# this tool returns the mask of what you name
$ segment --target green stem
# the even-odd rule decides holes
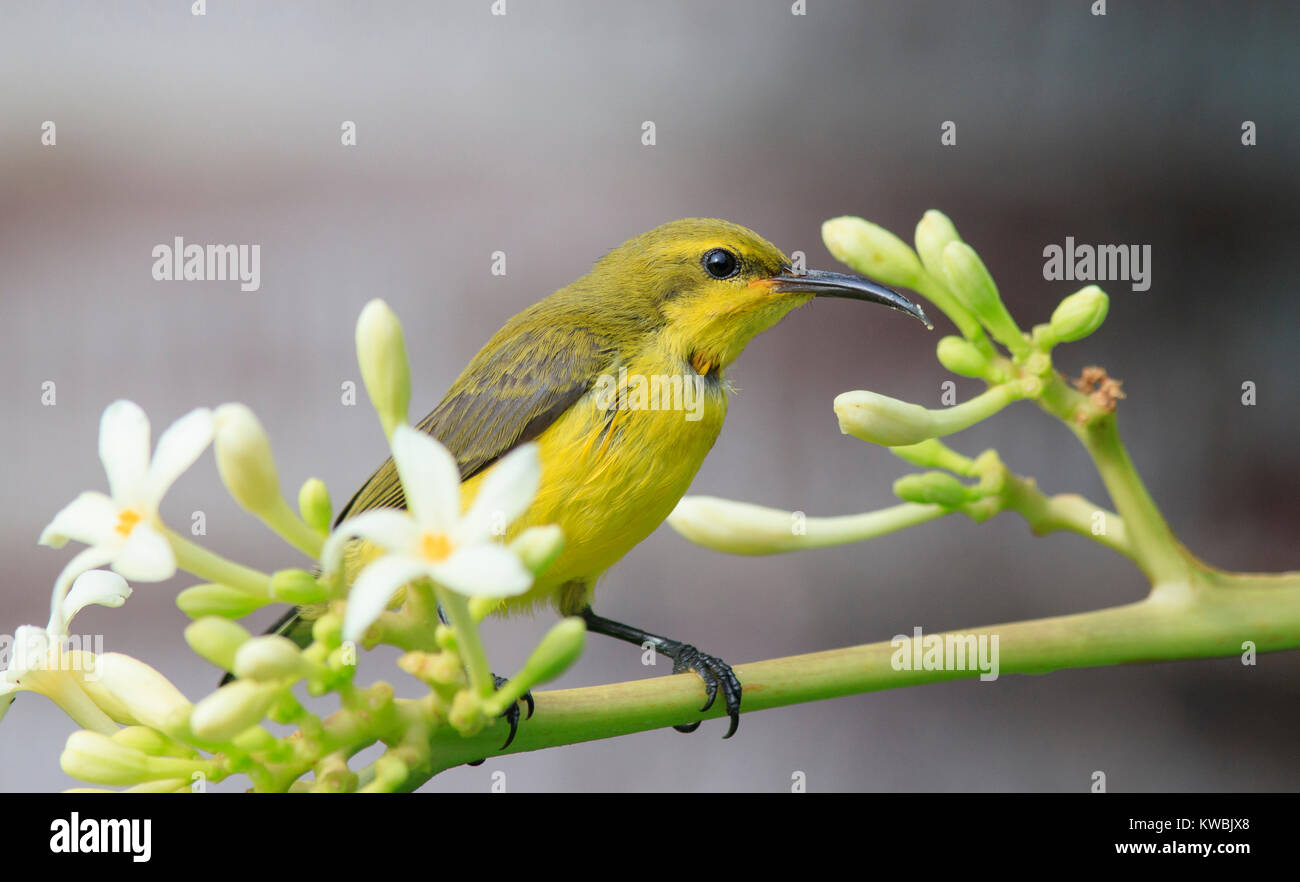
[[[1217,575],[1230,592],[1184,584],[1164,586],[1141,602],[1099,611],[953,632],[956,636],[998,638],[998,673],[1046,673],[1054,670],[1167,660],[1240,655],[1247,640],[1260,652],[1300,647],[1300,572],[1281,576]],[[536,711],[505,753],[516,753],[628,734],[724,715],[720,702],[703,715],[697,712],[704,693],[697,676],[687,674],[601,686],[535,693]],[[896,670],[893,660],[899,645],[888,641],[755,663],[734,668],[745,689],[742,710],[748,712],[874,691],[978,677],[980,670]],[[499,753],[500,731],[495,726],[467,739],[442,728],[433,737],[434,772]],[[408,779],[404,789],[414,789],[428,777]]]
[[[457,650],[469,676],[471,688],[481,697],[487,697],[494,689],[494,681],[478,629],[469,608],[467,598],[441,586],[435,588],[437,597],[448,617],[457,637]]]
[[[270,576],[255,569],[238,564],[204,548],[168,528],[163,529],[176,557],[180,568],[208,581],[226,585],[256,596],[270,599]]]
[[[1032,478],[1025,478],[1007,472],[1002,492],[1002,506],[1022,515],[1035,535],[1042,535],[1059,530],[1070,531],[1099,543],[1137,562],[1136,553],[1131,545],[1125,522],[1117,514],[1105,510],[1078,494],[1059,494],[1049,497],[1041,492]],[[1099,523],[1095,517],[1100,513],[1102,517]]]
[[[309,526],[293,511],[282,497],[278,497],[275,505],[267,513],[258,515],[264,524],[289,544],[314,560],[319,560],[325,539]]]
[[[1019,382],[1010,382],[990,386],[985,392],[960,404],[946,408],[929,410],[934,421],[935,437],[940,437],[956,433],[988,418],[1010,404],[1027,396]]]
[[[1128,531],[1134,560],[1153,584],[1186,579],[1188,575],[1189,556],[1178,541],[1144,485],[1118,434],[1114,413],[1109,413],[1082,426],[1070,424],[1089,452]]]

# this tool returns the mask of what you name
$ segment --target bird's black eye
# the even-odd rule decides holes
[[[739,263],[735,254],[725,249],[717,248],[706,253],[703,259],[704,267],[710,275],[717,279],[728,279],[739,271]]]

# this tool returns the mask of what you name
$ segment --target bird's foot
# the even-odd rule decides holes
[[[523,719],[530,719],[534,712],[535,704],[531,691],[525,693],[519,700],[515,702],[505,711],[501,715],[509,725],[509,730],[506,740],[500,749],[504,750],[509,747],[515,738],[520,720],[520,713],[519,702],[521,701],[527,705],[527,714]],[[507,682],[507,678],[493,674],[494,686],[498,689]],[[469,766],[479,766],[486,760],[480,760],[468,763]]]
[[[524,693],[522,697],[511,705],[502,715],[509,724],[509,733],[504,743],[500,749],[505,750],[513,741],[517,732],[520,716],[519,701],[524,702],[527,706],[527,714],[523,719],[530,719],[535,709],[535,704],[531,691]],[[494,685],[498,690],[507,682],[507,678],[501,677],[494,674]]]
[[[693,645],[667,640],[665,645],[659,648],[661,652],[673,659],[673,674],[694,671],[703,681],[706,691],[706,700],[700,712],[708,711],[713,705],[721,689],[725,707],[731,723],[723,738],[729,738],[737,732],[742,694],[742,687],[731,666],[719,658],[701,652]],[[674,726],[677,731],[687,733],[695,731],[701,724],[698,722]]]

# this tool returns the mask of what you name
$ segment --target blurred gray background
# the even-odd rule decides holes
[[[508,316],[578,276],[619,241],[677,216],[712,215],[747,224],[815,267],[836,268],[818,237],[822,219],[852,212],[909,235],[925,208],[943,208],[983,256],[1024,325],[1044,320],[1076,283],[1042,281],[1043,246],[1064,241],[1152,245],[1152,288],[1143,294],[1111,282],[1111,317],[1096,337],[1058,352],[1062,370],[1100,363],[1126,382],[1120,426],[1142,473],[1183,541],[1208,561],[1228,569],[1297,569],[1296,234],[1300,234],[1295,4],[1112,3],[1105,18],[1089,15],[1090,2],[807,2],[807,16],[792,16],[789,0],[629,3],[508,1],[508,16],[492,17],[489,3],[312,3],[209,2],[206,17],[193,17],[186,2],[0,4],[0,413],[1,631],[47,620],[49,587],[68,555],[35,546],[48,517],[80,491],[106,487],[95,453],[99,413],[117,396],[140,402],[159,431],[191,407],[240,399],[258,412],[273,438],[286,490],[319,475],[341,503],[385,455],[369,405],[341,406],[340,383],[357,378],[352,340],[358,308],[380,295],[403,317],[415,373],[415,417],[433,406],[467,360]],[[922,687],[747,715],[731,742],[717,721],[686,737],[670,730],[498,760],[445,773],[425,789],[482,791],[504,769],[510,790],[785,790],[798,769],[812,790],[1084,790],[1097,769],[1115,790],[1294,790],[1299,787],[1300,655],[1286,652],[1245,668],[1235,659],[1079,671]],[[1072,535],[1035,539],[1015,516],[980,525],[951,519],[861,545],[768,558],[732,558],[692,546],[664,527],[608,574],[596,598],[602,614],[692,642],[735,663],[952,628],[1093,609],[1141,598],[1145,583],[1127,562]],[[754,342],[728,375],[741,391],[693,490],[828,516],[888,506],[901,461],[838,433],[830,402],[838,392],[863,387],[937,407],[944,373],[932,355],[939,336],[900,315],[829,301],[800,311]],[[86,611],[73,627],[156,664],[196,699],[218,676],[186,648],[174,595],[193,579],[139,586],[125,609]],[[991,446],[1048,490],[1106,496],[1084,453],[1061,426],[1024,404],[953,439],[967,453]],[[195,508],[206,512],[210,547],[266,569],[300,564],[300,558],[228,500],[208,455],[169,494],[163,513],[182,528]],[[0,791],[72,787],[57,759],[72,723],[43,698],[22,695],[0,727]],[[175,238],[262,245],[262,290],[243,294],[233,282],[153,282],[150,250]],[[647,677],[636,649],[598,636],[561,686]],[[548,614],[489,627],[492,664],[509,673],[553,620]],[[385,655],[367,669],[415,691]],[[341,121],[357,122],[358,146],[340,146]],[[1240,145],[1242,120],[1258,124],[1258,147]],[[57,147],[40,145],[42,121],[57,123]],[[957,146],[940,146],[942,121],[957,123]],[[489,274],[494,250],[508,253],[508,275]],[[1240,405],[1244,380],[1258,384],[1258,406]],[[57,383],[57,406],[41,406],[44,381]],[[640,143],[644,120],[657,123],[657,145]]]

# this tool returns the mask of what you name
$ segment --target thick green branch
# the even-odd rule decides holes
[[[1093,612],[984,627],[952,634],[997,637],[999,673],[1043,673],[1068,668],[1239,655],[1248,640],[1260,652],[1300,647],[1300,572],[1276,576],[1216,574],[1216,587],[1175,584],[1161,586],[1142,602]],[[697,676],[687,674],[536,694],[536,715],[522,725],[509,754],[618,736],[724,715],[721,706],[699,715],[704,692]],[[752,663],[734,668],[745,688],[742,711],[748,712],[862,693],[979,676],[979,670],[896,670],[892,662],[898,646],[885,642]],[[504,724],[500,722],[470,739],[443,729],[432,739],[435,771],[498,754]],[[428,778],[409,779],[406,789],[414,789]]]

